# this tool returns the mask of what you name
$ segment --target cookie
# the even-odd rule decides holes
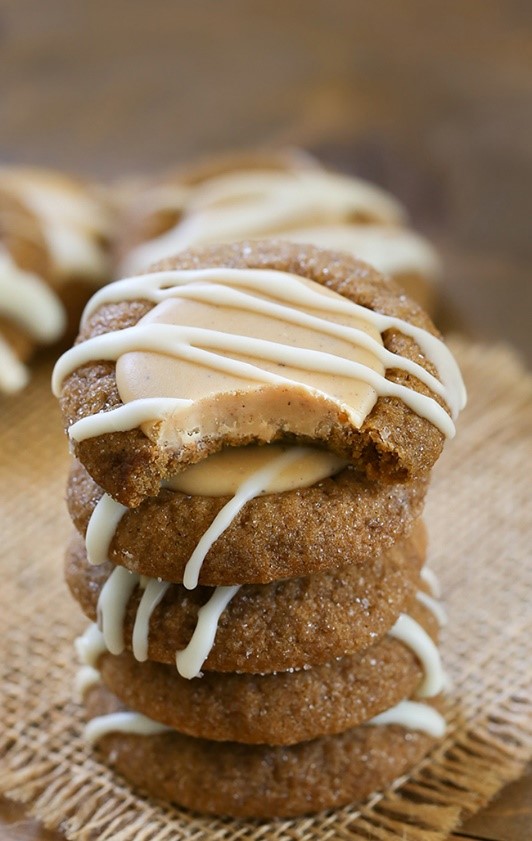
[[[422,510],[427,484],[425,477],[405,483],[383,484],[359,475],[349,465],[334,476],[309,487],[260,496],[248,501],[207,553],[199,577],[200,583],[213,586],[241,583],[263,583],[306,575],[336,567],[356,564],[364,565],[408,534]],[[118,523],[108,551],[109,560],[140,574],[180,583],[189,559],[202,536],[230,498],[193,495],[162,488],[157,497],[145,499],[138,508],[125,510]],[[67,502],[70,515],[78,531],[85,536],[90,518],[104,494],[81,464],[76,461],[72,464],[67,491]]]
[[[126,706],[187,735],[211,740],[274,745],[293,744],[320,736],[338,733],[359,725],[414,694],[423,677],[421,667],[412,650],[396,639],[387,636],[360,653],[304,670],[265,675],[205,673],[201,679],[187,680],[181,677],[173,666],[148,661],[140,664],[129,652],[116,656],[106,653],[98,661],[101,680]],[[437,625],[435,617],[415,598],[408,606],[408,614],[436,639]]]
[[[381,189],[357,178],[328,171],[302,151],[280,150],[276,153],[240,153],[215,157],[183,167],[139,188],[136,195],[131,196],[124,214],[119,244],[119,275],[133,274],[147,268],[152,262],[173,255],[186,248],[233,240],[272,237],[346,252],[367,262],[396,281],[429,312],[434,310],[440,266],[436,253],[427,240],[405,227],[406,211],[399,203]]]
[[[412,768],[433,746],[435,738],[427,733],[393,725],[364,725],[339,734],[288,746],[245,745],[232,742],[223,743],[189,737],[170,730],[153,736],[111,732],[98,741],[97,748],[107,763],[142,791],[199,812],[238,817],[290,817],[337,807],[364,799],[372,793],[385,787]],[[123,705],[100,684],[90,690],[85,699],[89,718],[124,711]]]
[[[28,372],[21,363],[27,360],[37,347],[71,340],[77,329],[83,306],[94,290],[110,279],[109,239],[114,221],[112,212],[103,197],[90,185],[48,170],[2,167],[0,171],[0,391],[16,391],[28,381]]]
[[[92,431],[71,430],[76,455],[99,485],[121,503],[135,507],[147,496],[157,496],[162,481],[223,448],[279,441],[325,447],[380,481],[401,481],[428,473],[442,449],[445,434],[453,435],[449,404],[457,410],[465,400],[459,372],[427,316],[416,305],[366,265],[344,255],[291,244],[270,241],[228,245],[183,254],[153,268],[162,271],[185,270],[187,280],[199,280],[198,269],[223,267],[235,270],[232,284],[248,284],[273,285],[273,278],[264,271],[280,272],[275,293],[291,300],[300,293],[333,309],[345,307],[364,320],[362,346],[339,340],[342,352],[332,353],[333,339],[312,328],[300,327],[311,348],[297,349],[299,330],[290,321],[289,346],[279,341],[283,319],[260,315],[259,324],[237,317],[238,325],[208,333],[227,310],[213,303],[213,295],[240,293],[238,288],[210,290],[197,311],[192,305],[193,335],[227,348],[230,359],[219,353],[175,349],[177,354],[202,363],[178,361],[163,354],[134,352],[139,346],[165,348],[176,328],[163,322],[179,320],[183,301],[165,274],[165,303],[156,306],[141,300],[123,301],[123,296],[149,297],[148,286],[158,279],[146,274],[134,294],[135,280],[125,287],[115,284],[86,322],[78,339],[82,344],[67,353],[55,368],[54,387],[60,398],[66,426],[86,418]],[[248,354],[267,354],[274,361],[249,367],[234,349],[237,345]],[[372,335],[374,318],[383,328],[384,349]],[[345,351],[347,371],[357,371],[360,381],[341,374]],[[272,343],[254,338],[271,330],[278,336]],[[289,319],[307,318],[307,313],[291,307]],[[447,385],[442,385],[428,356],[436,362]],[[246,296],[247,306],[258,307],[256,295]],[[107,419],[103,413],[123,408],[134,415],[117,412]],[[291,374],[289,357],[304,373]],[[97,360],[106,354],[119,358],[117,363]],[[121,428],[125,431],[98,433],[102,423],[109,429]],[[142,429],[133,421],[140,408]],[[224,373],[211,376],[211,364]],[[328,332],[339,329],[326,319]],[[367,362],[353,365],[353,355]],[[199,293],[187,287],[185,297]],[[238,379],[243,373],[256,382]],[[377,357],[388,360],[383,368]],[[417,343],[424,345],[426,357]]]
[[[411,600],[417,586],[425,552],[424,530],[420,524],[409,537],[363,567],[355,566],[265,585],[245,585],[238,590],[221,615],[214,644],[203,669],[225,672],[268,673],[324,663],[340,656],[363,650],[383,636],[395,622],[399,614]],[[177,583],[168,588],[162,600],[152,612],[149,627],[148,659],[165,663],[175,663],[175,654],[187,646],[197,625],[199,608],[212,596],[212,590],[201,586],[189,591]],[[98,597],[105,583],[119,568],[107,563],[97,566],[89,565],[83,540],[76,534],[69,545],[65,571],[68,586],[84,612],[92,621],[96,620]],[[137,585],[138,579],[126,576],[132,589],[131,598],[126,588],[124,595],[123,641],[127,650],[132,648],[132,635],[142,591]],[[120,594],[112,609],[121,613]]]
[[[277,174],[307,170],[321,169],[317,160],[307,153],[297,148],[269,149],[265,148],[224,153],[216,156],[208,156],[172,169],[154,178],[144,178],[133,183],[129,180],[119,182],[115,187],[121,199],[122,210],[120,223],[115,244],[116,275],[123,277],[144,267],[129,258],[138,246],[164,235],[182,221],[197,188],[214,179],[234,173],[254,171]]]
[[[53,278],[52,268],[43,232],[34,215],[22,202],[2,187],[0,177],[0,392],[10,393],[21,389],[28,381],[29,373],[24,364],[31,356],[36,346],[53,343],[60,337],[65,327],[65,314],[52,288]]]

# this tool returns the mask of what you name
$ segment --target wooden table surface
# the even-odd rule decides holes
[[[527,0],[447,0],[446,4],[416,0],[359,2],[355,0],[253,0],[173,0],[78,0],[77,4],[64,0],[0,0],[0,161],[60,167],[104,178],[167,167],[195,154],[268,142],[304,144],[326,161],[373,180],[394,192],[409,207],[414,225],[432,238],[441,250],[445,267],[442,322],[489,341],[508,340],[531,360],[530,336],[532,240],[532,4]],[[532,837],[531,775],[506,789],[493,805],[467,823],[459,837],[505,841],[523,841]],[[26,819],[20,808],[0,802],[0,839],[58,839]]]

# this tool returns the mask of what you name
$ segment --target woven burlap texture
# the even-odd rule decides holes
[[[50,366],[42,362],[30,387],[23,394],[2,403],[0,423],[0,502],[2,542],[0,604],[0,793],[30,804],[28,809],[50,827],[60,827],[67,838],[157,841],[183,839],[306,841],[331,838],[433,841],[446,838],[462,818],[480,808],[503,784],[521,774],[532,750],[531,667],[527,658],[531,627],[532,571],[529,560],[531,514],[528,505],[532,382],[510,350],[503,346],[488,348],[455,339],[453,344],[469,390],[469,404],[460,421],[457,438],[449,444],[435,471],[426,514],[430,537],[429,561],[441,579],[450,619],[443,638],[443,655],[452,683],[447,714],[449,731],[441,745],[408,776],[364,804],[297,820],[267,822],[204,818],[141,796],[112,774],[82,742],[82,712],[71,699],[75,664],[71,640],[87,625],[62,583],[62,557],[70,528],[63,499],[68,456],[57,407],[49,392]]]

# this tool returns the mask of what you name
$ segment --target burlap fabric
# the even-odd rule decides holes
[[[67,838],[160,841],[164,839],[212,839],[218,841],[309,841],[313,839],[407,839],[429,841],[445,838],[461,819],[478,809],[505,783],[521,773],[532,751],[530,636],[531,626],[532,571],[530,563],[531,515],[528,506],[532,379],[527,377],[510,350],[501,346],[488,349],[459,340],[453,343],[468,386],[470,403],[461,419],[457,438],[450,444],[435,471],[427,512],[431,548],[429,560],[441,578],[450,620],[443,639],[443,656],[452,681],[447,715],[449,727],[445,740],[413,773],[363,805],[297,820],[267,822],[206,819],[138,795],[105,768],[82,743],[82,714],[71,698],[76,666],[71,642],[86,624],[61,581],[62,556],[70,527],[63,500],[68,457],[57,408],[49,392],[50,365],[42,363],[30,388],[19,397],[1,404],[0,433],[1,458],[0,717],[0,793],[30,804],[30,810],[49,827],[60,827]]]

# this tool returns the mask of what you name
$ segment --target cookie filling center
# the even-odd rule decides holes
[[[125,404],[145,397],[186,398],[194,402],[155,430],[145,425],[142,430],[162,443],[179,444],[185,428],[188,439],[237,434],[249,440],[270,441],[279,425],[313,437],[321,416],[319,396],[325,396],[347,412],[355,426],[359,427],[376,402],[377,392],[365,375],[366,370],[384,375],[384,367],[376,354],[362,342],[353,341],[356,330],[382,347],[380,332],[354,312],[349,315],[331,312],[328,302],[342,300],[339,295],[300,277],[299,284],[312,291],[312,304],[296,310],[290,300],[290,275],[286,276],[286,289],[280,300],[275,290],[253,284],[253,277],[244,271],[242,289],[232,289],[217,283],[193,283],[180,290],[180,294],[159,303],[139,323],[139,328],[154,326],[166,328],[168,352],[163,347],[156,353],[145,350],[124,353],[117,362],[116,379],[120,397]]]
[[[273,461],[294,448],[278,444],[269,445],[227,448],[186,469],[163,483],[164,487],[186,494],[213,497],[227,496],[236,494],[241,484],[251,478],[254,473],[266,467]],[[299,456],[273,475],[259,494],[277,494],[300,488],[307,488],[340,471],[348,463],[332,453],[315,448],[297,447]]]

